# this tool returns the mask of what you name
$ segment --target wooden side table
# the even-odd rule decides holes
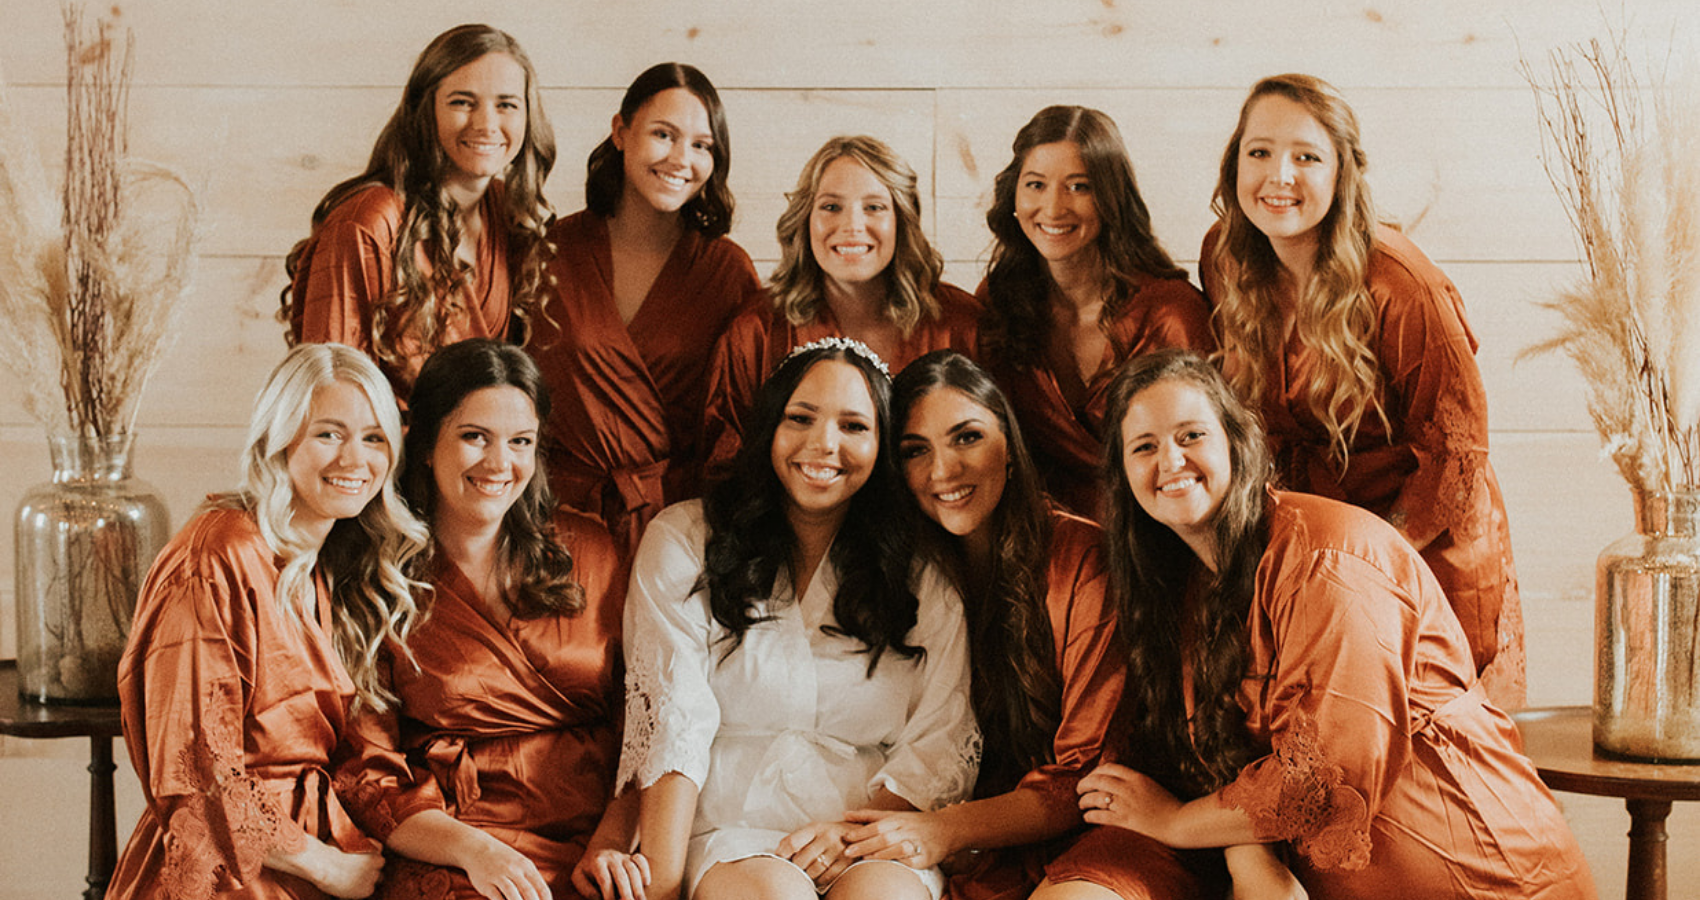
[[[122,734],[119,706],[67,706],[43,705],[20,698],[16,660],[0,661],[0,734],[26,738],[89,737],[91,746],[90,759],[89,860],[84,900],[102,900],[115,865],[117,852],[115,825],[113,738]]]
[[[1513,715],[1522,733],[1526,751],[1547,787],[1558,791],[1624,798],[1630,817],[1626,897],[1630,900],[1666,900],[1666,822],[1675,801],[1700,801],[1700,765],[1636,763],[1596,756],[1592,738],[1592,709],[1588,707],[1529,708]]]

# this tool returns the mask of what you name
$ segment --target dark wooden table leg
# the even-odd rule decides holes
[[[86,879],[88,886],[83,895],[85,900],[102,900],[114,869],[116,858],[114,779],[115,766],[111,738],[102,736],[91,737],[91,758],[88,768],[90,775],[89,865]]]
[[[1629,900],[1667,900],[1666,868],[1666,820],[1672,809],[1672,800],[1628,799],[1626,803],[1631,818],[1626,896]]]

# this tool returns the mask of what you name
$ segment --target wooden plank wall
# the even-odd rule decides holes
[[[1161,3],[1150,0],[897,0],[832,5],[773,0],[682,2],[315,0],[263,4],[208,0],[130,0],[121,14],[137,35],[131,142],[135,154],[173,166],[199,187],[206,215],[198,279],[182,314],[180,336],[148,391],[141,418],[138,472],[162,489],[179,524],[204,493],[230,485],[252,395],[285,348],[272,315],[283,280],[281,257],[305,231],[311,207],[332,183],[358,171],[416,53],[438,31],[463,21],[486,20],[516,35],[535,59],[561,152],[548,195],[562,213],[581,206],[584,155],[604,136],[624,85],[650,63],[673,58],[701,66],[720,86],[731,118],[739,214],[733,234],[767,271],[777,254],[772,225],[803,161],[826,136],[865,131],[887,140],[921,172],[928,223],[958,284],[978,282],[988,239],[982,221],[991,176],[1006,163],[1012,134],[1040,106],[1061,101],[1102,107],[1120,123],[1161,236],[1177,259],[1195,261],[1217,162],[1246,87],[1263,74],[1307,70],[1341,86],[1360,113],[1377,201],[1457,281],[1468,303],[1492,404],[1493,456],[1507,498],[1527,611],[1531,704],[1588,702],[1593,556],[1632,524],[1627,490],[1599,457],[1576,376],[1562,360],[1515,358],[1553,325],[1536,304],[1579,272],[1577,249],[1539,162],[1539,133],[1518,60],[1605,30],[1597,0],[1423,0]],[[0,900],[68,892],[82,870],[82,748],[79,742],[0,742]],[[63,153],[63,65],[59,5],[43,0],[7,0],[0,55],[12,105],[51,167]],[[0,372],[0,509],[13,510],[26,487],[49,476],[40,427],[23,415],[12,376]],[[1619,14],[1640,47],[1693,49],[1700,35],[1684,0],[1625,0]],[[1567,800],[1608,897],[1621,890],[1623,812],[1616,804]],[[0,553],[0,659],[15,655],[11,553]],[[121,841],[139,810],[139,793],[127,768],[120,772]],[[1700,834],[1700,817],[1679,818],[1679,842]],[[1673,861],[1673,874],[1700,875],[1690,859]]]

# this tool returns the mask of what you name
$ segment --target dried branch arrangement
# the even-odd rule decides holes
[[[85,28],[79,6],[64,7],[67,60],[67,137],[64,184],[56,202],[40,162],[16,123],[16,108],[0,84],[0,208],[9,212],[0,218],[0,323],[0,358],[24,383],[24,408],[53,432],[101,439],[131,429],[142,388],[164,353],[175,310],[192,279],[194,234],[198,211],[192,191],[179,177],[161,168],[127,159],[127,116],[133,37],[111,17],[100,17],[91,35]]]
[[[1588,407],[1606,449],[1634,490],[1649,491],[1700,485],[1700,252],[1700,98],[1689,85],[1673,88],[1662,80],[1643,84],[1628,59],[1621,34],[1606,42],[1595,41],[1550,52],[1545,78],[1525,61],[1524,74],[1535,91],[1543,130],[1543,162],[1570,218],[1587,263],[1588,277],[1545,305],[1561,314],[1561,332],[1524,352],[1562,351],[1577,364],[1589,387]]]

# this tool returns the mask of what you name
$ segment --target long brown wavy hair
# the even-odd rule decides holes
[[[713,84],[700,70],[688,64],[668,62],[654,65],[639,75],[624,93],[619,112],[622,122],[631,123],[645,104],[655,95],[672,88],[683,88],[691,92],[703,105],[707,112],[713,144],[710,148],[713,169],[706,183],[681,209],[683,224],[710,239],[723,236],[729,232],[735,208],[735,201],[728,182],[731,159],[729,129],[723,105]],[[588,158],[585,187],[587,207],[598,216],[608,219],[615,217],[624,189],[625,173],[623,152],[616,147],[611,135],[594,148]]]
[[[941,308],[932,291],[944,271],[942,256],[929,242],[922,228],[918,179],[913,169],[886,144],[873,137],[862,135],[832,137],[805,164],[794,190],[787,194],[788,205],[778,220],[776,231],[783,256],[772,274],[769,289],[776,309],[797,326],[814,320],[825,299],[824,274],[812,251],[810,219],[823,174],[832,161],[850,158],[867,168],[890,192],[896,217],[896,245],[894,255],[884,274],[887,284],[884,313],[907,337],[922,320],[937,320]]]
[[[1266,489],[1272,472],[1261,424],[1215,368],[1188,350],[1166,349],[1137,357],[1118,372],[1107,393],[1104,474],[1109,490],[1106,530],[1111,588],[1118,605],[1119,625],[1131,653],[1121,714],[1135,745],[1157,750],[1142,755],[1141,767],[1171,790],[1185,796],[1200,796],[1226,785],[1255,754],[1237,695],[1247,668],[1248,640],[1246,629],[1258,566],[1268,542]],[[1214,522],[1217,569],[1213,575],[1174,530],[1152,518],[1137,501],[1126,475],[1122,423],[1134,398],[1149,387],[1174,379],[1201,389],[1220,418],[1230,451],[1231,481]],[[1194,714],[1189,726],[1181,679],[1184,663],[1190,663],[1194,692]]]
[[[486,226],[506,229],[511,279],[511,308],[523,340],[540,308],[546,284],[545,267],[553,252],[546,238],[546,227],[554,213],[541,191],[556,158],[555,139],[541,102],[537,76],[527,54],[511,36],[486,24],[464,24],[441,33],[421,52],[408,79],[402,99],[378,137],[364,172],[333,187],[314,209],[311,223],[315,236],[333,209],[361,190],[378,184],[393,190],[404,208],[397,240],[391,251],[396,282],[373,308],[371,344],[375,357],[390,367],[404,368],[402,336],[413,336],[427,353],[438,348],[446,325],[460,307],[459,294],[472,268],[454,256],[460,237],[458,209],[444,188],[445,174],[454,166],[439,143],[434,102],[439,84],[456,70],[494,52],[511,56],[525,72],[526,130],[521,150],[500,176],[501,217]],[[292,283],[314,236],[296,244],[286,258],[286,270]],[[278,319],[290,324],[294,307],[293,284],[283,291]],[[417,261],[421,247],[431,272],[427,275]],[[292,346],[300,337],[292,328],[287,337]]]
[[[1015,216],[1016,192],[1028,152],[1040,145],[1062,142],[1074,143],[1083,161],[1102,229],[1097,240],[1107,298],[1099,317],[1100,327],[1116,318],[1144,278],[1187,278],[1186,272],[1176,265],[1155,236],[1147,206],[1138,189],[1134,169],[1115,123],[1104,113],[1089,107],[1047,106],[1019,130],[1012,145],[1012,161],[995,177],[992,203],[985,218],[995,240],[986,278],[990,297],[979,334],[987,352],[1026,367],[1032,365],[1047,347],[1051,324],[1048,304],[1051,281],[1046,262],[1026,236]]]
[[[425,360],[410,396],[409,421],[400,485],[403,496],[423,521],[432,522],[439,496],[430,462],[445,421],[473,391],[491,387],[515,387],[529,398],[539,421],[537,466],[528,484],[503,518],[500,549],[512,580],[508,601],[516,618],[531,619],[554,615],[576,616],[585,608],[585,591],[573,577],[574,562],[568,550],[556,540],[553,524],[554,499],[548,487],[541,452],[543,426],[549,421],[550,401],[547,387],[535,362],[520,348],[493,339],[471,339],[446,346]],[[421,576],[428,572],[431,561],[427,555],[415,567]],[[420,603],[428,613],[429,600]]]
[[[1263,79],[1254,86],[1241,108],[1239,121],[1223,155],[1212,207],[1221,224],[1212,259],[1203,261],[1224,275],[1221,296],[1212,297],[1228,379],[1242,398],[1255,407],[1262,403],[1265,371],[1284,353],[1284,316],[1277,302],[1281,265],[1268,238],[1249,220],[1237,198],[1240,146],[1251,110],[1262,97],[1281,96],[1305,108],[1330,137],[1338,163],[1332,206],[1320,222],[1317,256],[1310,279],[1295,302],[1294,332],[1298,340],[1319,357],[1315,377],[1305,386],[1307,405],[1329,431],[1332,455],[1344,466],[1362,417],[1372,413],[1387,422],[1380,397],[1384,377],[1371,346],[1377,336],[1377,312],[1366,282],[1377,219],[1364,173],[1368,164],[1353,111],[1332,84],[1309,75],[1287,74]]]
[[[1061,722],[1062,686],[1048,610],[1048,568],[1052,533],[1051,518],[1036,466],[1027,450],[1010,404],[989,375],[968,358],[948,349],[930,352],[909,364],[893,382],[893,424],[906,433],[909,416],[920,400],[937,390],[954,389],[992,414],[1007,441],[1009,469],[1004,490],[987,524],[993,548],[992,572],[982,573],[983,590],[970,592],[966,576],[968,563],[960,540],[929,520],[924,528],[928,546],[962,597],[975,676],[971,681],[971,701],[984,738],[984,753],[975,795],[992,796],[1012,790],[1027,771],[1055,760],[1055,737]]]

